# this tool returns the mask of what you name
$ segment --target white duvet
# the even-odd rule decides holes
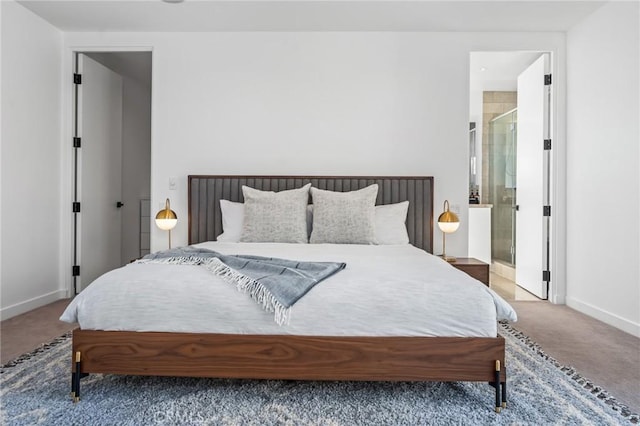
[[[72,301],[60,319],[67,322],[78,322],[82,329],[103,330],[182,332],[242,334],[266,334],[376,336],[433,336],[496,337],[498,319],[517,320],[516,313],[508,303],[483,284],[438,258],[410,245],[352,245],[207,242],[199,245],[226,254],[250,254],[306,261],[335,261],[347,263],[346,269],[318,284],[292,307],[289,325],[277,326],[272,314],[265,311],[247,295],[200,266],[153,264],[131,264],[109,272],[98,278]]]

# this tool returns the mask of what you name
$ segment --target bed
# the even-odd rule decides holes
[[[382,332],[368,336],[365,313],[359,322],[353,313],[353,327],[330,326],[333,322],[344,325],[347,321],[338,315],[332,320],[319,319],[316,313],[322,309],[312,304],[336,294],[336,280],[326,280],[295,305],[290,326],[281,327],[270,323],[259,329],[231,324],[228,328],[209,329],[206,323],[184,330],[167,320],[160,325],[132,324],[133,317],[100,324],[80,317],[80,328],[73,332],[72,367],[72,396],[76,402],[80,396],[80,378],[90,373],[255,379],[404,381],[485,381],[495,388],[495,408],[498,413],[506,404],[505,341],[496,332],[496,313],[485,313],[465,321],[471,324],[487,317],[489,325],[483,330],[466,332],[430,330],[433,318],[426,319],[411,332],[398,332],[391,324],[381,321]],[[375,204],[380,205],[409,201],[406,223],[410,245],[381,248],[385,256],[399,255],[409,265],[413,256],[428,256],[430,262],[444,262],[423,252],[432,252],[433,228],[433,177],[357,177],[189,176],[188,243],[229,253],[237,251],[237,244],[213,242],[223,232],[220,200],[242,202],[242,185],[266,191],[283,191],[310,183],[316,188],[344,192],[362,189],[376,182],[379,188]],[[247,254],[262,254],[265,250],[278,256],[318,259],[320,247],[312,244],[296,246],[242,243]],[[459,286],[472,297],[487,298],[492,291],[446,264],[452,287]],[[348,260],[347,265],[358,265],[361,259],[374,255],[373,247],[335,247],[331,254]],[[131,265],[109,274],[114,288],[137,270],[145,265]],[[368,283],[384,286],[385,277],[383,268],[369,272]],[[407,291],[416,291],[426,270],[416,270]],[[176,300],[192,291],[202,291],[185,285],[184,291],[173,294]],[[114,299],[130,303],[131,297],[122,297],[127,291],[114,292]],[[318,329],[305,328],[305,323],[328,323]],[[171,270],[158,270],[169,282]],[[145,310],[128,307],[120,311],[126,313]],[[441,291],[446,283],[432,286],[432,291]],[[100,306],[89,309],[100,317]],[[342,280],[349,280],[350,272],[344,271]],[[201,274],[196,270],[183,269],[190,274]],[[198,324],[197,319],[190,318],[187,323]],[[441,315],[434,309],[434,318]],[[150,310],[150,317],[159,315]],[[163,306],[159,300],[154,306]],[[339,328],[341,333],[330,332]]]

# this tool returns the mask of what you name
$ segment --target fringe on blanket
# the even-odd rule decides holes
[[[136,261],[136,263],[153,263],[170,264],[193,265],[200,265],[204,267],[215,275],[219,276],[226,281],[235,285],[238,290],[244,293],[248,293],[252,299],[258,303],[262,308],[268,312],[273,312],[275,322],[280,326],[289,324],[290,318],[290,307],[286,307],[279,302],[267,288],[257,281],[231,268],[215,257],[209,258],[204,258],[196,256],[180,256],[160,259],[141,259]]]

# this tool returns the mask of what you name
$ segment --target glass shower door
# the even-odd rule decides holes
[[[516,215],[516,184],[517,110],[514,109],[495,118],[489,122],[489,159],[490,163],[489,172],[489,202],[493,204],[492,215],[492,259],[515,267],[516,259],[515,245],[516,239],[515,225]]]

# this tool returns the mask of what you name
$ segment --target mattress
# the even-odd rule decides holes
[[[121,331],[244,334],[273,334],[335,336],[429,336],[496,337],[498,320],[516,321],[517,317],[512,307],[491,289],[439,258],[410,245],[356,245],[206,242],[198,245],[225,254],[243,254],[275,257],[304,261],[334,261],[347,263],[345,269],[313,287],[310,292],[292,306],[289,324],[280,326],[274,322],[273,314],[265,311],[248,295],[238,291],[234,285],[214,275],[202,266],[134,263],[109,272],[98,278],[72,301],[60,319],[67,322],[78,322],[81,329]]]

